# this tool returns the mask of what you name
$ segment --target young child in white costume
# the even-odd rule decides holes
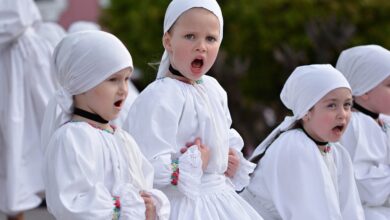
[[[341,141],[343,145],[348,151],[354,164],[356,181],[367,220],[390,220],[390,128],[389,124],[378,119],[379,114],[390,114],[390,51],[378,45],[364,45],[350,48],[342,52],[337,62],[336,68],[342,72],[349,82],[352,88],[352,92],[354,99],[354,106],[351,121]]]
[[[121,41],[111,34],[100,31],[85,31],[67,35],[56,47],[53,56],[53,65],[54,73],[61,87],[50,101],[46,110],[42,130],[42,140],[44,148],[44,176],[48,209],[57,219],[105,219],[140,219],[161,220],[169,218],[169,202],[165,195],[161,192],[152,188],[153,182],[153,168],[141,153],[136,143],[128,133],[112,126],[108,123],[118,116],[127,95],[129,77],[133,69],[131,56]]]
[[[284,120],[256,149],[251,160],[258,163],[249,185],[241,194],[266,220],[282,219],[287,220],[307,220],[311,219],[322,220],[362,220],[364,216],[354,178],[352,164],[347,151],[337,142],[345,130],[350,118],[352,102],[352,97],[349,84],[342,74],[330,65],[324,64],[320,65],[310,65],[297,67],[287,80],[281,92],[280,97],[284,105],[293,112],[293,116],[287,116]]]
[[[242,155],[243,140],[235,130],[230,128],[231,124],[231,119],[227,103],[227,94],[214,78],[205,75],[214,63],[222,40],[223,24],[221,9],[215,0],[173,0],[169,5],[165,14],[163,42],[165,51],[160,64],[157,79],[146,88],[135,101],[131,107],[128,119],[124,126],[140,145],[141,150],[153,165],[155,169],[155,186],[165,192],[171,203],[171,219],[188,220],[219,220],[235,220],[262,219],[249,204],[242,199],[235,191],[243,188],[249,181],[249,173],[253,171],[254,165],[245,159]]]
[[[33,0],[0,0],[0,121],[0,212],[7,214],[9,219],[23,219],[23,212],[36,207],[41,203],[42,192],[44,191],[41,169],[42,161],[42,155],[40,141],[40,128],[43,118],[43,114],[49,99],[55,92],[54,81],[50,69],[51,54],[54,49],[46,36],[42,36],[38,27],[42,26],[41,16],[38,9]],[[47,34],[54,34],[51,29]]]

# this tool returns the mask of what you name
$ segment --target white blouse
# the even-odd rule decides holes
[[[321,152],[313,141],[307,137],[305,133],[300,129],[293,129],[283,133],[270,145],[263,158],[259,161],[258,166],[253,174],[250,184],[241,195],[266,219],[302,220],[305,219],[328,220],[355,220],[364,219],[364,216],[354,178],[352,164],[347,152],[340,144],[335,143],[331,143],[331,151],[327,153]]]
[[[131,107],[127,120],[123,126],[132,135],[139,145],[141,150],[155,168],[155,186],[166,193],[171,203],[171,219],[262,219],[259,215],[242,199],[233,191],[241,189],[249,183],[249,173],[253,171],[254,165],[245,159],[241,152],[243,141],[241,137],[235,130],[230,128],[232,122],[227,104],[227,94],[213,77],[203,76],[201,83],[192,85],[168,77],[154,81],[140,94]],[[202,172],[200,154],[196,146],[192,146],[184,155],[179,150],[189,142],[193,142],[198,136],[210,150],[210,158],[206,170]],[[227,169],[229,148],[234,148],[240,157],[240,164],[239,169],[233,178],[228,178],[223,174]],[[171,178],[172,172],[171,163],[174,158],[179,158],[179,179],[177,187],[171,186]]]
[[[390,124],[386,123],[382,127],[372,118],[360,112],[353,112],[349,125],[341,140],[341,142],[349,152],[354,165],[357,185],[366,215],[366,219],[371,220],[390,220]]]
[[[169,202],[163,193],[152,188],[153,180],[153,168],[140,152],[136,143],[127,133],[119,128],[115,130],[114,134],[95,128],[84,122],[69,122],[58,129],[51,139],[44,156],[44,176],[48,209],[57,219],[112,219],[114,210],[113,196],[119,196],[121,205],[120,219],[145,219],[145,204],[139,193],[142,190],[152,194],[155,203],[159,220],[169,219]]]

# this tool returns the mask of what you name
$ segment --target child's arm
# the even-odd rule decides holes
[[[257,169],[256,172],[263,172],[265,185],[259,186],[268,190],[270,197],[282,219],[296,220],[309,219],[323,220],[336,219],[343,219],[340,209],[339,197],[329,172],[317,147],[301,132],[301,136],[291,135],[282,139],[278,139],[272,144],[263,158],[260,165],[262,169]]]
[[[104,156],[109,154],[106,147],[103,147],[98,136],[94,136],[85,129],[72,129],[64,130],[56,135],[50,143],[45,154],[45,171],[46,197],[49,209],[56,218],[63,219],[112,219],[118,212],[121,216],[121,219],[141,219],[145,217],[145,207],[144,202],[136,189],[130,183],[121,183],[115,186],[114,192],[110,192],[104,184],[105,177],[104,168],[104,164],[109,161]],[[117,197],[120,201],[119,203],[115,202]],[[116,161],[118,158],[111,158]],[[118,210],[118,204],[120,204],[120,208]]]
[[[182,193],[188,196],[198,194],[202,174],[203,176],[201,153],[197,147],[192,147],[185,153],[181,155],[180,150],[183,146],[178,145],[179,124],[182,119],[182,113],[186,99],[183,95],[183,93],[174,80],[170,79],[162,79],[153,83],[141,93],[131,107],[128,118],[123,128],[128,131],[135,140],[145,156],[151,163],[155,171],[154,182],[154,186],[159,189],[163,189],[167,187],[175,187]],[[179,172],[175,170],[179,166]],[[177,174],[179,177],[176,181]]]

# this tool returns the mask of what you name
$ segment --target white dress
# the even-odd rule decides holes
[[[90,124],[83,122],[68,122],[56,131],[45,151],[44,160],[44,177],[46,189],[46,196],[48,209],[57,219],[72,220],[82,219],[105,220],[112,219],[114,207],[113,196],[119,196],[121,205],[120,220],[145,219],[145,204],[138,191],[143,190],[152,194],[160,220],[165,220],[169,218],[169,202],[165,195],[160,191],[152,189],[153,179],[153,168],[141,153],[137,145],[128,133],[119,128],[115,130],[114,134],[94,128]]]
[[[358,188],[365,212],[367,220],[390,220],[390,125],[387,123],[382,127],[372,118],[360,112],[353,112],[349,125],[341,140],[341,142],[349,152],[355,168],[355,176]]]
[[[243,140],[235,130],[230,128],[231,124],[231,119],[227,104],[227,94],[213,77],[203,76],[203,83],[191,85],[168,77],[157,80],[149,85],[146,89],[142,91],[131,107],[128,119],[125,123],[123,128],[128,130],[140,146],[141,150],[155,168],[155,186],[166,193],[171,203],[171,219],[188,220],[194,219],[199,220],[226,220],[230,219],[235,220],[262,219],[249,204],[242,199],[235,191],[243,188],[249,181],[249,173],[253,171],[254,165],[245,159],[242,155]],[[180,149],[185,146],[187,142],[193,142],[197,137],[201,138],[202,143],[209,147],[211,153],[207,169],[202,173],[200,153],[194,145],[183,155],[179,154]],[[224,174],[227,168],[229,147],[233,148],[240,154],[240,164],[239,169],[233,179],[227,178]],[[171,185],[171,162],[175,157],[179,157],[179,180],[177,186]]]
[[[37,207],[42,202],[38,193],[44,190],[41,172],[42,154],[40,143],[40,129],[46,105],[49,99],[54,93],[55,89],[53,78],[50,71],[50,61],[53,48],[48,41],[38,34],[32,23],[40,23],[40,17],[38,10],[32,1],[0,0],[0,119],[0,211],[10,215]]]
[[[335,143],[331,143],[331,151],[327,153],[322,153],[314,142],[300,129],[294,129],[283,133],[271,144],[255,170],[249,185],[241,195],[263,216],[265,220],[307,220],[311,219],[320,220],[363,220],[364,216],[355,182],[353,176],[353,170],[351,161],[347,152],[340,144]]]

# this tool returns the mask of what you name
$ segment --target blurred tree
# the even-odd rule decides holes
[[[270,131],[276,125],[272,119],[272,111],[276,116],[275,120],[278,124],[288,112],[279,101],[279,93],[286,79],[296,66],[315,63],[330,63],[334,65],[340,52],[350,46],[362,44],[379,44],[389,49],[390,43],[390,1],[384,0],[246,0],[225,1],[219,0],[224,16],[224,37],[219,55],[216,64],[208,74],[216,77],[229,94],[229,104],[235,127],[243,136],[249,151],[256,146]],[[163,51],[161,40],[163,32],[163,22],[165,10],[170,1],[166,0],[153,1],[149,0],[112,0],[110,7],[105,10],[101,19],[103,25],[125,42],[132,54],[136,66],[142,70],[143,74],[141,89],[155,79],[156,69],[151,68],[151,63],[159,62]]]

